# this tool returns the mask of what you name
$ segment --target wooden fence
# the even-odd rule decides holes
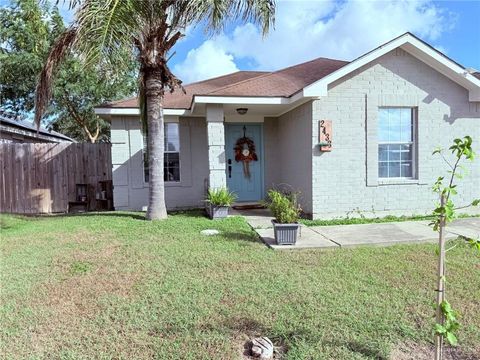
[[[52,213],[68,211],[68,203],[76,200],[76,184],[88,184],[93,191],[99,191],[99,181],[112,180],[111,149],[110,144],[66,143],[32,143],[28,144],[0,143],[0,179],[1,183],[0,196],[0,212],[11,213]]]

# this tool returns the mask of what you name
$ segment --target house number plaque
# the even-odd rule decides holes
[[[319,145],[320,151],[324,151],[327,152],[332,150],[332,121],[330,120],[321,120],[319,123]]]

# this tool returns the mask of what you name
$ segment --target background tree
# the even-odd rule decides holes
[[[46,109],[52,91],[53,81],[53,74],[56,68],[71,51],[82,57],[87,65],[96,64],[102,61],[107,61],[117,66],[127,60],[136,59],[139,65],[139,94],[141,115],[144,131],[147,136],[147,148],[149,164],[149,201],[147,215],[147,219],[161,219],[167,216],[164,197],[164,144],[163,97],[165,91],[171,91],[181,86],[181,81],[172,74],[167,64],[173,47],[182,36],[184,29],[188,26],[204,25],[209,32],[219,31],[227,20],[251,21],[261,26],[266,34],[274,18],[275,0],[220,0],[216,1],[202,0],[95,0],[86,1],[72,0],[70,6],[77,7],[73,23],[58,39],[51,51],[42,71],[36,94],[36,110],[35,121],[39,123]],[[127,52],[130,56],[124,57]]]
[[[35,90],[39,75],[53,43],[65,30],[64,22],[57,8],[50,6],[48,1],[41,2],[34,0],[17,0],[0,9],[0,107],[15,112],[30,113],[34,107]],[[128,63],[125,71],[110,71],[104,63],[85,72],[79,60],[70,54],[61,65],[53,84],[52,101],[46,110],[46,118],[47,126],[63,133],[79,141],[109,141],[109,124],[94,114],[93,107],[103,102],[122,98],[135,94],[137,69],[134,61]]]

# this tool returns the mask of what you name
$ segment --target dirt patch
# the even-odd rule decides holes
[[[393,350],[389,360],[429,360],[434,359],[434,346],[426,344],[418,344],[411,342],[409,343],[405,343],[398,346]],[[466,352],[459,347],[452,347],[446,346],[444,350],[444,360],[479,360],[480,356],[476,353],[470,352]]]

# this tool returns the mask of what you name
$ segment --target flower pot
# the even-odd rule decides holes
[[[284,224],[280,224],[275,220],[271,220],[274,228],[274,235],[277,245],[295,245],[297,238],[298,230],[300,225],[298,223]]]
[[[213,219],[222,219],[227,217],[228,215],[228,206],[220,206],[209,204],[207,207],[207,211],[210,218]]]

